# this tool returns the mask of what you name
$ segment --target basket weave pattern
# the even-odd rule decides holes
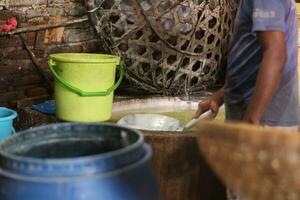
[[[202,152],[210,165],[227,186],[236,191],[248,200],[300,200],[300,144],[299,135],[294,133],[287,133],[272,129],[259,128],[247,126],[234,125],[206,124],[202,124],[199,128],[199,145]]]
[[[111,45],[110,47],[111,51],[120,55],[125,63],[126,67],[126,78],[133,83],[140,86],[147,91],[152,92],[168,94],[175,94],[182,93],[187,90],[192,93],[193,92],[205,89],[206,86],[215,83],[218,71],[227,52],[238,1],[230,0],[122,0],[107,1],[102,4],[101,8],[98,12],[99,20],[98,24],[103,30],[104,37]]]

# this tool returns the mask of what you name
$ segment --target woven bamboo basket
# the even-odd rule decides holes
[[[122,57],[126,67],[126,77],[133,86],[137,86],[149,92],[156,93],[170,94],[191,93],[199,91],[203,91],[206,87],[215,83],[217,79],[219,70],[223,65],[227,54],[229,42],[234,22],[238,1],[234,0],[103,0],[99,6],[100,8],[97,12],[99,30],[101,37],[105,42],[111,53],[119,54]]]
[[[300,200],[300,135],[293,133],[288,133],[282,132],[276,129],[268,128],[261,128],[245,125],[222,124],[212,123],[204,123],[199,126],[199,135],[198,139],[201,152],[218,176],[222,179],[224,183],[242,196],[248,200]]]

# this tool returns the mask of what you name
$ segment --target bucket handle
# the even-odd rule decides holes
[[[122,62],[120,60],[119,68],[119,78],[117,82],[112,86],[105,91],[93,92],[89,92],[83,91],[64,80],[63,78],[58,75],[54,68],[55,65],[56,67],[56,63],[51,59],[49,59],[48,62],[49,67],[51,72],[56,80],[64,87],[69,90],[81,96],[86,97],[104,96],[108,96],[112,92],[121,84],[124,74],[124,67]]]

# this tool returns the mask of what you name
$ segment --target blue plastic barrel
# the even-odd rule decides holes
[[[151,147],[144,143],[143,136],[140,132],[130,129],[110,124],[91,124],[65,123],[63,124],[55,124],[32,129],[25,131],[13,136],[0,145],[0,199],[11,200],[156,200],[160,199],[158,184],[150,165],[151,151]]]
[[[17,113],[13,110],[4,107],[0,107],[0,140],[6,139],[7,138],[12,135],[15,131],[13,127],[13,120],[17,117]]]

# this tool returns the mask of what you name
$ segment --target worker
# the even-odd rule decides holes
[[[221,105],[225,103],[225,111],[226,121],[237,121],[249,123],[255,125],[276,127],[291,131],[297,131],[298,125],[298,74],[297,70],[298,42],[298,26],[296,10],[296,5],[294,0],[240,0],[240,4],[238,10],[228,56],[225,83],[223,87],[204,101],[200,102],[195,117],[199,117],[204,112],[211,110],[216,113]],[[232,199],[243,199],[237,198],[229,197]]]

